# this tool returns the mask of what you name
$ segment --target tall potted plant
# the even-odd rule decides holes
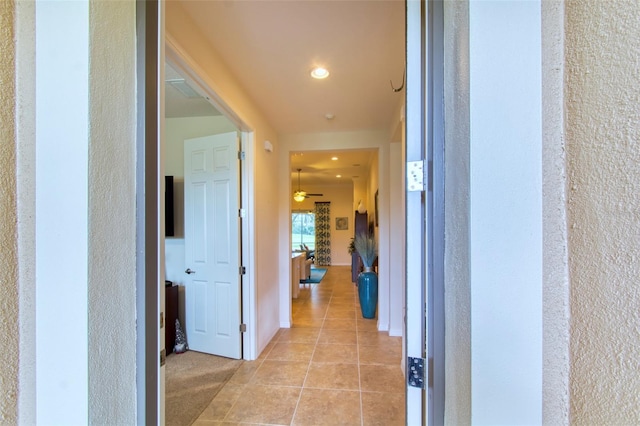
[[[378,279],[377,275],[373,270],[373,264],[377,257],[377,244],[373,233],[366,233],[362,232],[355,235],[353,243],[355,248],[363,263],[364,269],[358,276],[357,285],[358,283],[358,291],[361,309],[363,317],[368,319],[375,318],[378,295]]]

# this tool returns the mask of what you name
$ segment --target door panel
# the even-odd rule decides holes
[[[239,200],[239,179],[238,142],[237,136],[236,132],[185,140],[185,266],[192,271],[186,275],[185,288],[186,299],[185,310],[185,327],[189,349],[237,359],[241,358],[241,278],[239,272],[240,263]]]

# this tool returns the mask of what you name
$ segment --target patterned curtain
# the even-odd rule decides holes
[[[327,266],[331,265],[331,260],[330,215],[330,202],[315,202],[315,263],[320,266]]]

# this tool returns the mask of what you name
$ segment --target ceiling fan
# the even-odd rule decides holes
[[[305,199],[312,196],[323,196],[323,194],[317,193],[308,193],[300,189],[300,175],[301,169],[299,168],[297,169],[298,175],[298,188],[294,193],[293,197],[296,202],[301,202]]]

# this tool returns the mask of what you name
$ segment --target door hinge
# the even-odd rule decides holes
[[[418,388],[425,389],[425,372],[424,368],[425,364],[425,358],[408,357],[407,362],[407,382],[409,386]]]
[[[245,160],[245,152],[243,151],[239,151],[238,154],[238,159],[242,161],[243,160]]]
[[[241,333],[243,333],[247,331],[246,324],[240,324],[240,327],[239,328]]]
[[[240,208],[239,211],[239,217],[241,218],[245,218],[246,216],[246,209],[242,208]]]
[[[246,273],[246,267],[242,266],[241,267],[240,265],[239,270],[240,275],[245,275]]]
[[[163,348],[160,352],[160,365],[161,367],[165,365],[166,361],[166,349]]]
[[[406,167],[406,183],[408,192],[420,192],[425,191],[425,174],[424,167],[425,163],[424,159],[419,161],[413,161],[407,162]]]
[[[160,312],[160,328],[163,328],[164,326],[164,313],[162,312]]]

